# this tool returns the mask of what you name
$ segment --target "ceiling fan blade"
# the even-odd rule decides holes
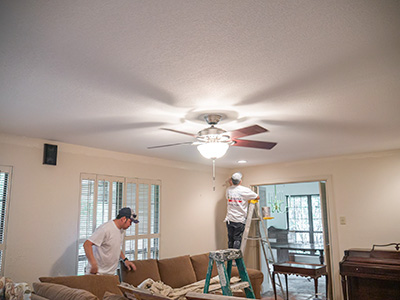
[[[253,126],[246,127],[232,131],[231,132],[231,138],[234,139],[247,136],[265,132],[268,132],[268,130],[258,125],[251,125]]]
[[[248,140],[234,139],[234,143],[235,142],[232,146],[237,146],[255,148],[264,149],[269,150],[273,148],[273,147],[277,145],[277,143],[272,142],[256,141]]]
[[[169,144],[164,145],[152,146],[146,148],[148,149],[152,149],[166,147],[174,146],[178,145],[193,144],[192,142],[183,142],[179,143]]]
[[[196,134],[189,133],[185,132],[172,129],[166,128],[162,128],[160,129],[165,130],[177,133],[188,135],[194,137],[196,137]]]

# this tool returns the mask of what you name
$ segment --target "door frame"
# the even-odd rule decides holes
[[[340,261],[338,242],[337,222],[335,222],[336,218],[336,210],[334,205],[333,196],[332,175],[319,175],[321,176],[276,180],[269,180],[266,182],[254,184],[250,185],[252,189],[258,191],[258,186],[267,185],[273,185],[297,183],[316,182],[325,182],[325,207],[322,207],[321,184],[320,185],[320,191],[321,207],[323,222],[323,236],[328,238],[328,244],[324,241],[325,262],[327,266],[329,281],[329,285],[328,289],[329,299],[341,299],[341,292],[339,272],[339,264],[333,263]],[[325,230],[326,226],[327,224],[328,231]]]

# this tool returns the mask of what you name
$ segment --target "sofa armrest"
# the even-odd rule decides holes
[[[264,279],[264,277],[263,273],[259,270],[248,268],[246,268],[252,287],[256,298],[259,299],[261,298],[261,286]],[[232,270],[231,277],[235,276],[239,276],[239,273],[236,267],[233,267]],[[240,295],[244,295],[244,293],[240,293]]]

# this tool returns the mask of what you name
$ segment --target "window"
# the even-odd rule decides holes
[[[159,254],[160,224],[160,181],[154,180],[137,179],[89,174],[81,174],[80,216],[79,224],[78,259],[78,266],[77,275],[83,275],[87,261],[83,247],[83,243],[93,232],[98,226],[116,217],[119,210],[123,207],[130,207],[135,210],[140,222],[127,229],[123,247],[124,254],[130,260],[138,260],[152,258],[157,259]]]
[[[321,212],[320,195],[310,195],[292,196],[287,196],[288,209],[287,212],[287,219],[289,226],[289,230],[292,234],[291,240],[295,243],[318,243],[323,244],[323,232]]]
[[[0,275],[3,276],[4,274],[4,262],[5,258],[6,240],[7,222],[9,198],[9,190],[11,175],[12,167],[6,167],[0,166]]]

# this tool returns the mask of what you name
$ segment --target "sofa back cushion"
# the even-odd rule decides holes
[[[164,259],[158,260],[158,266],[161,278],[161,281],[173,288],[177,288],[196,282],[196,275],[191,262],[189,254],[185,256],[175,257],[174,258]]]
[[[153,259],[148,259],[146,260],[139,260],[133,261],[136,267],[135,271],[132,270],[130,271],[121,263],[120,269],[121,281],[128,283],[136,287],[145,280],[149,278],[153,279],[155,281],[160,281],[161,279],[158,267],[157,260]]]
[[[48,299],[67,300],[99,300],[99,298],[89,292],[85,290],[73,288],[68,287],[64,285],[51,283],[40,283],[36,282],[32,284],[35,293],[40,296]]]
[[[118,275],[83,275],[81,276],[71,276],[49,277],[41,277],[38,279],[42,282],[52,283],[64,285],[71,288],[82,289],[89,291],[100,299],[102,299],[106,291],[116,294],[122,295],[122,293],[118,287],[119,283]]]
[[[209,253],[203,253],[205,254],[201,254],[190,256],[190,257],[196,276],[196,280],[199,281],[205,279],[207,274],[209,261]],[[212,277],[213,277],[218,275],[218,271],[216,267],[215,260],[213,264]]]

